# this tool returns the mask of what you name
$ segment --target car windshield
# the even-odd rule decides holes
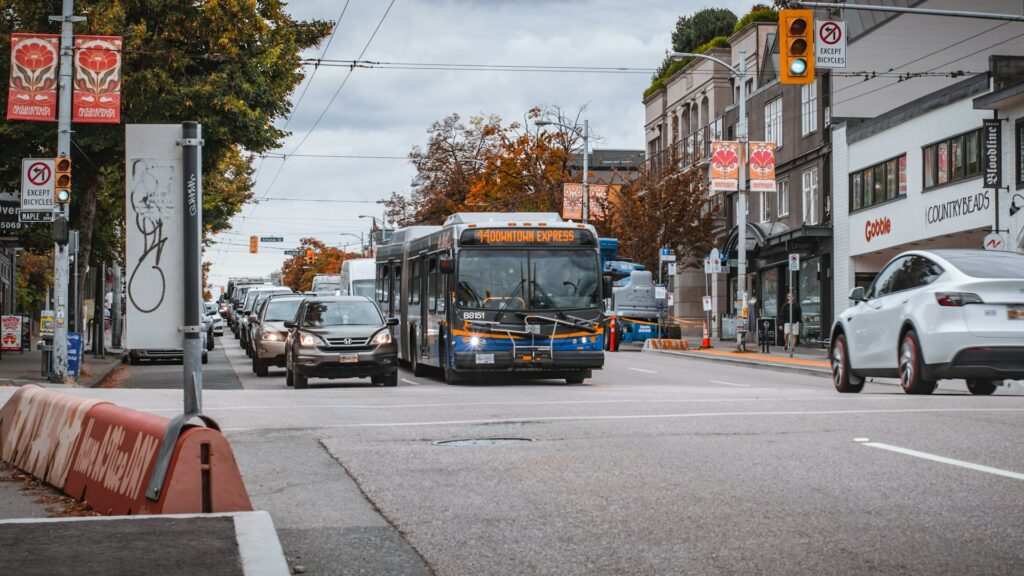
[[[460,306],[472,308],[516,310],[580,309],[599,306],[599,275],[597,254],[582,250],[481,250],[467,249],[460,252],[457,288],[457,302]]]
[[[273,300],[267,304],[267,308],[264,314],[264,322],[277,322],[294,320],[296,313],[301,302],[298,298],[293,300]]]
[[[379,325],[383,323],[382,317],[373,303],[363,300],[350,301],[311,302],[306,305],[303,321],[304,325],[310,327],[323,327],[347,325]]]
[[[371,279],[366,280],[356,280],[352,282],[352,295],[361,296],[372,298],[375,296],[375,281]]]
[[[1011,252],[981,251],[973,253],[954,254],[940,253],[943,257],[964,274],[977,278],[985,278],[1024,279],[1024,255]]]

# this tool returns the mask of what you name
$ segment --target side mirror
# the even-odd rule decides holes
[[[255,323],[258,321],[258,317],[254,314],[250,314],[248,317],[248,322],[251,323]]]
[[[849,299],[856,302],[861,302],[866,300],[864,287],[859,286],[852,289],[849,294]]]
[[[284,321],[283,326],[288,329],[292,329],[296,328],[297,324],[293,321]]]
[[[613,293],[613,280],[611,275],[603,275],[602,278],[602,293],[604,298],[610,298]]]
[[[401,321],[397,318],[388,318],[386,321],[386,325],[390,327],[398,326],[400,322]]]
[[[454,273],[455,269],[455,262],[453,258],[447,257],[441,257],[438,263],[438,268],[442,274],[450,274]]]

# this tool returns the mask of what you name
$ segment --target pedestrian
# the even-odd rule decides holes
[[[783,306],[780,313],[781,322],[784,322],[784,350],[788,350],[792,358],[799,333],[802,314],[802,310],[799,304],[795,302],[794,294],[790,291],[787,295],[787,301]]]

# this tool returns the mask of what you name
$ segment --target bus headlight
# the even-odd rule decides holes
[[[480,338],[476,336],[472,336],[470,339],[469,343],[471,347],[477,347],[479,346],[481,342]]]
[[[379,345],[388,344],[392,342],[392,337],[389,331],[384,330],[373,337],[371,344],[375,345]]]

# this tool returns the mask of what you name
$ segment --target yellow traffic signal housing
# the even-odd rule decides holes
[[[780,59],[780,83],[785,84],[796,84],[800,85],[813,83],[815,77],[814,68],[814,16],[812,10],[796,10],[789,9],[778,11],[778,24]]]
[[[71,161],[69,157],[62,156],[54,158],[55,173],[54,178],[54,199],[57,205],[66,205],[71,203]]]
[[[305,254],[305,261],[307,265],[312,265],[315,259],[314,250],[311,248],[307,248]]]
[[[256,254],[258,251],[258,244],[259,240],[258,236],[250,236],[249,252],[252,254]]]

